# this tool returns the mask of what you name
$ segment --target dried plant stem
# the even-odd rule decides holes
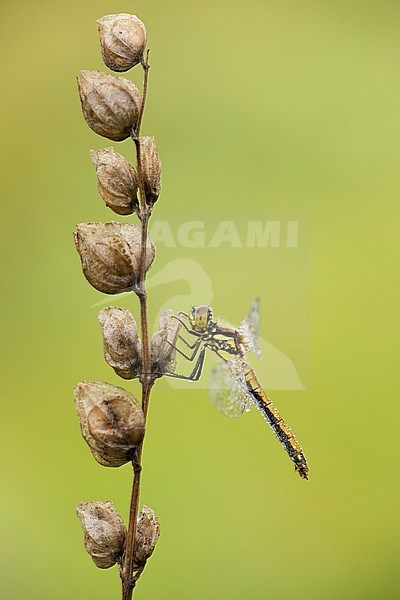
[[[150,394],[154,381],[150,374],[150,364],[147,305],[147,294],[145,289],[147,240],[148,234],[148,223],[151,212],[151,207],[147,205],[146,200],[141,161],[140,129],[144,111],[147,94],[149,64],[148,60],[149,50],[145,59],[141,60],[144,73],[142,100],[136,129],[131,134],[136,147],[138,181],[140,194],[140,208],[137,212],[141,222],[141,258],[139,279],[136,292],[140,302],[142,353],[142,375],[140,379],[142,387],[142,407],[145,423],[147,416]],[[131,600],[136,582],[141,571],[134,578],[133,573],[135,550],[135,544],[142,465],[141,461],[143,445],[143,441],[137,448],[135,457],[132,462],[134,475],[131,498],[128,528],[123,566],[121,573],[122,585],[122,600]]]
[[[146,58],[142,58],[141,62],[144,72],[144,76],[142,94],[142,101],[136,128],[136,135],[139,136],[144,110],[145,105],[147,96],[148,78],[148,74],[150,67],[149,62],[149,58],[150,50],[148,49],[146,53]]]

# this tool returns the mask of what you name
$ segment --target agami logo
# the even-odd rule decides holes
[[[180,246],[186,248],[218,248],[222,247],[241,248],[298,248],[299,226],[299,221],[264,221],[258,220],[248,221],[243,228],[243,222],[240,226],[233,220],[225,220],[209,225],[205,221],[193,220],[184,221],[175,227],[169,220],[157,220],[150,227],[150,237],[154,243],[163,245],[168,248],[174,248]]]

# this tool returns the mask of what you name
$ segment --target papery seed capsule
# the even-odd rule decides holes
[[[159,158],[154,137],[142,136],[140,137],[141,157],[141,165],[145,191],[146,201],[149,205],[154,204],[160,195],[161,187],[161,174],[162,164]]]
[[[144,505],[139,514],[137,520],[136,541],[135,548],[134,567],[135,569],[145,565],[146,562],[152,554],[154,550],[160,534],[160,526],[158,518],[155,512],[150,508]]]
[[[137,174],[133,166],[122,156],[111,148],[107,148],[94,151],[90,151],[92,161],[96,168],[96,172],[98,180],[98,190],[106,205],[119,215],[128,215],[133,213],[135,208],[138,204],[137,194],[138,188],[138,183]]]
[[[161,374],[165,372],[174,372],[176,365],[176,351],[174,347],[176,343],[181,325],[179,321],[173,318],[173,311],[164,307],[160,312],[159,323],[160,327],[159,331],[153,334],[151,341],[150,351],[151,365],[151,369],[154,374]]]
[[[104,62],[111,70],[119,72],[127,71],[141,61],[147,41],[147,34],[146,29],[143,23],[137,16],[124,13],[116,14],[107,15],[97,21],[102,54]]]
[[[101,310],[98,314],[98,319],[101,325],[103,334],[104,355],[106,361],[115,371],[119,376],[125,379],[132,379],[139,376],[141,364],[141,345],[138,335],[137,325],[133,316],[129,310],[115,307],[108,307]]]
[[[141,231],[139,227],[133,224],[113,222],[105,223],[88,223],[77,224],[77,231],[74,235],[75,244],[81,259],[83,271],[86,278],[92,286],[103,293],[114,294],[125,292],[133,289],[137,283],[140,273],[141,249]],[[146,254],[146,271],[150,268],[155,256],[155,248],[148,236]]]
[[[113,565],[122,561],[122,558],[126,536],[126,528],[121,518],[114,507],[112,502],[91,501],[80,503],[77,507],[76,512],[81,522],[82,527],[84,531],[84,543],[86,551],[90,554],[97,567],[104,569],[112,567]]]
[[[77,412],[80,423],[82,435],[89,446],[96,460],[102,465],[112,467],[118,467],[133,459],[136,447],[140,444],[144,436],[144,418],[143,413],[135,397],[130,393],[123,389],[104,382],[94,381],[81,382],[75,389],[74,393]]]
[[[102,136],[115,141],[121,141],[131,136],[138,119],[142,97],[137,87],[129,80],[112,74],[89,70],[83,70],[78,77],[78,88],[82,105],[83,115],[89,126],[93,131]]]

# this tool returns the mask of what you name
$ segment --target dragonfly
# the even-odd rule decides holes
[[[211,400],[220,411],[231,417],[238,417],[255,405],[275,434],[295,466],[295,471],[304,479],[308,479],[309,471],[304,453],[294,434],[262,387],[255,372],[246,359],[246,352],[252,352],[259,356],[258,340],[259,318],[259,300],[255,298],[246,317],[238,328],[220,319],[214,320],[212,308],[208,305],[192,306],[190,313],[180,312],[175,317],[191,337],[189,342],[182,335],[177,336],[185,345],[188,350],[184,351],[174,345],[175,350],[188,361],[195,362],[192,372],[187,376],[176,373],[163,373],[168,376],[191,381],[200,380],[207,349],[211,351],[220,359],[211,371],[210,392]]]

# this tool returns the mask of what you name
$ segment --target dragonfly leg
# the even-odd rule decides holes
[[[178,334],[178,339],[179,339],[185,343],[185,345],[191,349],[194,349],[196,345],[197,345],[199,340],[197,339],[194,344],[190,344],[186,339],[179,335]]]
[[[195,373],[194,380],[195,381],[199,380],[201,375],[204,362],[206,348],[203,348],[202,352],[200,354],[194,369]],[[196,369],[197,366],[197,371]]]
[[[194,336],[199,337],[203,334],[196,332],[188,327],[185,322],[174,315],[171,315],[171,318],[173,318],[180,322],[187,332]]]
[[[191,356],[187,355],[176,346],[167,340],[167,343],[173,348],[181,355],[185,358],[190,361],[193,361],[200,347],[201,343],[201,339],[198,339],[194,345],[189,347],[194,348],[194,350]]]
[[[198,381],[201,375],[202,370],[204,362],[206,348],[203,347],[202,351],[200,353],[195,366],[191,374],[187,376],[175,373],[165,373],[161,374],[169,377],[181,379],[183,380]]]

